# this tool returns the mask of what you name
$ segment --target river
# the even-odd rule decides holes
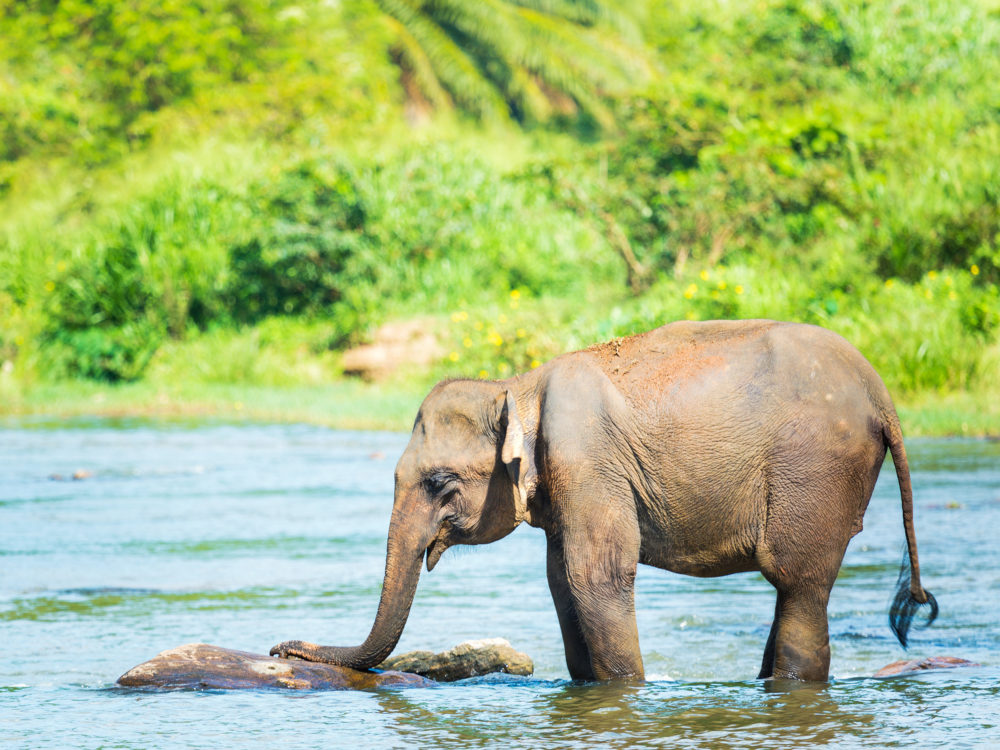
[[[891,463],[887,463],[867,513],[864,531],[852,541],[829,606],[832,655],[830,684],[781,691],[755,679],[774,607],[774,591],[757,573],[698,580],[642,566],[637,581],[638,626],[648,681],[645,685],[580,685],[568,681],[557,620],[546,584],[544,536],[527,526],[491,546],[449,550],[432,574],[424,572],[398,651],[448,648],[468,639],[502,636],[535,659],[534,678],[490,677],[429,689],[362,692],[143,692],[114,688],[118,675],[165,649],[195,641],[262,653],[286,638],[353,646],[366,636],[378,602],[395,461],[408,439],[403,434],[338,432],[314,426],[99,420],[58,421],[39,418],[0,421],[0,745],[7,747],[437,747],[748,747],[994,747],[1000,745],[1000,442],[917,439],[907,441],[914,479],[916,524],[924,585],[936,594],[942,613],[932,628],[912,630],[909,653],[890,635],[886,615],[904,548],[900,503]],[[947,654],[978,662],[984,666],[881,680],[869,676],[890,661]]]

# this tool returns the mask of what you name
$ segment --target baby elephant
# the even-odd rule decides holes
[[[547,576],[561,628],[569,674],[579,680],[642,679],[644,674],[634,611],[634,581],[639,563],[700,577],[759,570],[777,591],[777,603],[759,677],[825,681],[829,676],[827,602],[849,540],[858,532],[887,450],[891,452],[899,483],[909,563],[890,612],[890,625],[905,647],[910,621],[921,604],[929,607],[929,621],[938,613],[935,599],[921,587],[912,515],[911,485],[898,417],[884,383],[863,356],[839,335],[808,325],[756,320],[677,323],[561,356],[525,374],[503,381],[453,380],[437,384],[420,407],[408,446],[396,466],[394,505],[389,528],[384,586],[371,634],[360,646],[343,649],[290,640],[270,652],[363,669],[378,665],[394,648],[405,625],[424,559],[430,571],[451,545],[488,543],[506,536],[523,521],[546,532]]]

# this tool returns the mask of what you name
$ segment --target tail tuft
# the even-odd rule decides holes
[[[911,589],[909,555],[905,553],[897,583],[897,590],[889,611],[889,624],[900,643],[905,649],[908,645],[908,632],[914,617],[923,606],[930,606],[926,621],[921,627],[929,627],[937,617],[939,610],[935,597],[929,592],[922,588],[918,590],[923,594],[924,602],[920,600]]]

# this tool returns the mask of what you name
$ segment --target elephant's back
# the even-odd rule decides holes
[[[817,326],[768,320],[677,322],[646,332],[591,347],[584,352],[605,374],[627,400],[643,410],[662,404],[679,409],[689,402],[720,406],[730,413],[744,407],[756,409],[768,401],[782,402],[818,400],[824,404],[837,396],[854,399],[873,393],[882,399],[884,388],[877,374],[857,349],[836,333]]]
[[[726,381],[743,380],[744,376],[769,368],[768,364],[774,344],[772,332],[789,325],[767,320],[677,322],[643,333],[594,346],[584,352],[606,375],[628,401],[642,410],[660,403],[672,401],[681,393],[694,389],[701,391],[728,390]]]

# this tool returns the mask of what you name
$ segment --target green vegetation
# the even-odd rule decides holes
[[[293,2],[65,2],[0,2],[0,289],[0,411],[205,413],[316,419],[343,426],[405,427],[420,394],[434,379],[448,375],[504,377],[572,348],[679,319],[768,317],[817,323],[842,333],[868,356],[898,398],[909,432],[1000,434],[1000,87],[1000,1],[867,3],[860,0],[764,0],[751,6],[566,0]],[[382,322],[413,318],[423,320],[443,348],[439,363],[425,370],[406,367],[380,387],[344,379],[340,352],[371,339]]]

